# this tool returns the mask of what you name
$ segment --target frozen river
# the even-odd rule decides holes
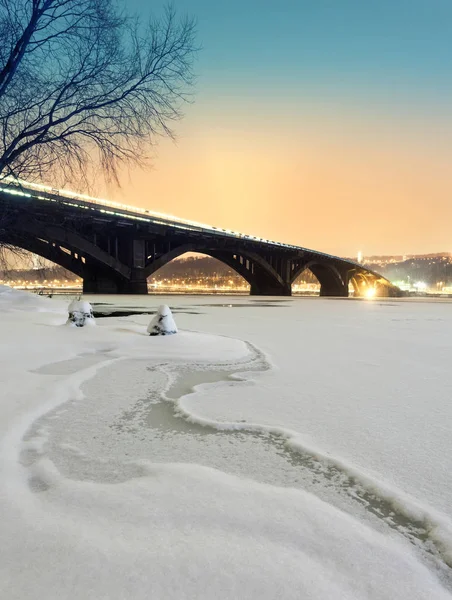
[[[48,336],[38,356],[30,348],[21,359],[26,367],[9,420],[18,427],[5,431],[6,449],[16,448],[31,494],[22,507],[24,515],[40,515],[40,527],[47,531],[41,511],[47,506],[62,530],[78,523],[81,529],[108,518],[128,524],[116,540],[130,549],[114,550],[119,557],[146,543],[138,532],[145,490],[160,520],[148,514],[147,535],[156,536],[158,548],[165,549],[165,535],[174,545],[173,558],[182,572],[180,585],[164,587],[157,574],[154,582],[164,598],[203,597],[198,584],[209,555],[206,586],[219,568],[226,597],[261,598],[435,598],[450,597],[452,553],[452,468],[451,343],[451,303],[446,301],[384,300],[359,301],[310,298],[165,297],[109,297],[88,297],[100,317],[93,331],[60,329],[57,312],[40,320],[33,314],[26,329],[7,323],[20,339]],[[156,341],[142,333],[160,303],[170,304],[181,334]],[[184,539],[197,534],[194,571],[184,572],[177,557]],[[222,555],[241,531],[235,557]],[[46,402],[26,402],[33,389],[46,397]],[[121,497],[135,514],[117,513]],[[314,558],[326,571],[310,578]],[[266,557],[254,564],[260,554],[253,545],[258,541]],[[144,598],[132,585],[120,589]],[[258,526],[252,524],[254,511],[262,511]],[[12,453],[3,467],[14,472]],[[211,545],[215,528],[220,546]],[[26,585],[16,597],[28,598]],[[106,597],[124,597],[112,589]],[[61,597],[101,597],[69,594]],[[87,533],[87,548],[94,543]],[[211,548],[205,557],[200,548]]]
[[[127,310],[153,310],[159,302],[169,302],[181,328],[243,339],[258,348],[274,368],[256,368],[259,372],[251,393],[250,386],[236,387],[232,398],[227,384],[188,397],[183,405],[204,418],[234,422],[242,420],[290,429],[299,433],[309,447],[361,467],[371,475],[379,476],[440,510],[448,511],[452,503],[452,488],[449,484],[452,456],[449,451],[452,410],[451,396],[452,380],[449,368],[451,352],[451,306],[450,302],[402,301],[355,301],[307,299],[198,298],[181,296],[165,298],[108,298],[104,300]],[[146,315],[127,318],[143,324],[151,318]],[[97,310],[109,310],[106,306],[96,305]]]

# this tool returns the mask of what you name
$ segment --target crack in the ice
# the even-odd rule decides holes
[[[337,504],[341,504],[338,497],[347,497],[381,522],[407,539],[419,549],[450,566],[444,551],[430,536],[431,527],[427,520],[415,520],[396,508],[392,501],[378,495],[373,489],[368,488],[355,476],[342,469],[327,457],[320,457],[299,446],[291,446],[290,437],[261,426],[238,421],[229,426],[220,422],[208,424],[197,422],[196,417],[184,412],[178,404],[180,398],[195,391],[196,386],[203,383],[227,383],[232,386],[255,385],[246,379],[246,373],[267,371],[272,368],[264,353],[249,342],[245,342],[250,355],[241,361],[227,361],[214,364],[192,363],[184,367],[167,362],[146,366],[147,370],[163,373],[169,382],[166,392],[156,391],[137,401],[133,407],[125,411],[110,427],[118,435],[137,434],[150,427],[158,432],[157,418],[159,414],[163,424],[161,435],[168,433],[172,435],[195,435],[201,442],[204,435],[230,436],[231,443],[238,442],[245,436],[250,436],[270,448],[300,471],[300,479],[293,480],[291,485],[307,489],[331,503],[331,495],[324,492],[331,491],[338,496]],[[65,410],[61,407],[37,421],[27,435],[27,440],[42,431],[42,424],[55,418],[56,414]],[[42,452],[25,447],[21,456],[23,465],[29,467],[42,456]],[[29,481],[30,488],[37,493],[47,489],[35,475]],[[76,459],[87,463],[95,461],[95,457],[79,455]],[[130,476],[140,476],[140,469],[129,464]],[[198,379],[193,385],[184,383],[194,371]],[[98,459],[108,468],[108,461]],[[173,429],[167,426],[172,420]],[[353,515],[353,511],[345,506],[347,510]],[[253,478],[253,474],[249,472],[248,477]]]
[[[380,496],[360,482],[356,476],[352,476],[325,457],[320,458],[299,447],[293,448],[288,445],[290,438],[283,434],[266,431],[260,426],[246,425],[242,421],[235,424],[240,429],[224,429],[222,423],[214,424],[197,423],[196,418],[181,411],[176,401],[188,393],[194,392],[197,384],[189,390],[177,395],[170,394],[178,379],[183,379],[184,373],[179,371],[175,374],[174,366],[170,363],[162,363],[151,368],[166,372],[171,383],[165,395],[154,395],[152,404],[148,400],[142,400],[139,405],[143,412],[155,410],[156,405],[160,403],[172,410],[172,417],[183,420],[194,429],[193,433],[198,433],[201,426],[205,431],[211,429],[214,435],[235,435],[238,431],[247,433],[271,443],[276,451],[293,465],[302,469],[311,479],[313,486],[326,486],[338,493],[346,495],[393,530],[402,535],[417,547],[442,560],[448,567],[452,566],[445,553],[436,541],[430,538],[431,527],[427,520],[416,520],[396,508],[392,501]],[[252,358],[244,363],[226,362],[209,365],[201,364],[190,365],[189,372],[195,369],[205,372],[218,370],[229,371],[226,378],[218,379],[216,383],[228,381],[233,385],[246,384],[246,379],[239,377],[239,373],[266,371],[272,368],[262,351],[250,343],[245,341]],[[148,425],[146,417],[143,413],[138,428]],[[124,420],[121,425],[115,429],[119,432],[124,426]],[[129,414],[126,420],[133,415]],[[211,383],[201,381],[198,383]]]

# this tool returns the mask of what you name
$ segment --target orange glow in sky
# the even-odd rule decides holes
[[[395,120],[373,115],[333,115],[306,108],[277,121],[271,118],[271,112],[250,116],[234,112],[201,114],[194,105],[183,122],[177,125],[178,142],[163,140],[156,146],[152,170],[133,170],[122,177],[122,187],[97,190],[113,199],[213,225],[345,256],[354,256],[359,248],[365,255],[419,253],[451,250],[452,180],[450,174],[452,159],[452,135],[436,123],[420,123],[414,118]]]

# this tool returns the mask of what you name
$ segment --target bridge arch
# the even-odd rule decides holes
[[[353,287],[353,292],[355,297],[371,296],[386,297],[393,297],[399,295],[397,289],[393,286],[384,278],[375,273],[363,270],[352,273],[350,278],[350,282]]]
[[[250,284],[239,272],[235,266],[225,258],[208,253],[190,250],[186,253],[180,254],[172,260],[166,262],[158,269],[154,270],[147,280],[150,289],[159,289],[161,285],[165,288],[171,285],[175,285],[188,291],[197,289],[206,291],[211,288],[235,288],[243,293],[249,293]]]
[[[62,267],[83,279],[83,293],[118,293],[129,292],[129,282],[131,269],[120,262],[92,243],[73,232],[65,232],[65,236],[57,233],[53,236],[37,237],[32,224],[28,224],[24,227],[9,230],[7,239],[8,243],[22,249],[33,253]],[[51,228],[53,233],[58,228]]]
[[[13,236],[10,240],[11,245],[34,254],[64,268],[79,277],[83,277],[83,264],[82,260],[56,244],[37,238],[22,238],[18,239]]]
[[[194,252],[206,255],[216,259],[230,267],[250,285],[250,290],[251,294],[281,295],[281,291],[286,289],[287,285],[277,271],[264,258],[253,252],[242,252],[220,248],[213,248],[202,245],[191,243],[181,245],[166,252],[155,258],[148,263],[143,271],[146,278],[153,274],[166,264],[178,257],[188,252]]]
[[[347,277],[343,275],[335,265],[330,262],[328,262],[315,259],[309,260],[295,269],[291,276],[290,286],[295,282],[295,281],[306,269],[310,270],[320,283],[320,296],[348,296],[348,282]]]
[[[297,294],[315,296],[319,296],[320,292],[320,282],[311,270],[307,267],[292,281],[291,286],[292,294]]]
[[[351,273],[350,282],[353,287],[353,292],[355,297],[357,297],[365,295],[367,291],[373,287],[374,283],[374,277],[370,276],[364,272],[359,271]]]
[[[56,226],[50,225],[51,226],[29,222],[25,222],[18,231],[20,239],[29,236],[33,238],[51,242],[63,246],[72,253],[84,258],[91,263],[96,263],[101,266],[116,273],[116,275],[126,279],[130,278],[131,274],[131,269],[107,252],[92,242],[73,231]]]

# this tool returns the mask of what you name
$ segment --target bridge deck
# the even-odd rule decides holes
[[[9,194],[38,199],[44,201],[55,202],[72,207],[97,211],[103,214],[159,225],[163,225],[186,231],[195,231],[201,233],[212,233],[220,236],[229,237],[241,240],[247,240],[278,247],[312,253],[326,258],[335,259],[340,257],[330,254],[296,245],[266,239],[256,236],[241,233],[153,211],[152,210],[98,198],[67,190],[62,190],[39,184],[26,182],[16,183],[6,182],[7,177],[4,181],[0,181],[0,190]],[[344,258],[340,258],[355,266],[362,267],[360,263]]]

